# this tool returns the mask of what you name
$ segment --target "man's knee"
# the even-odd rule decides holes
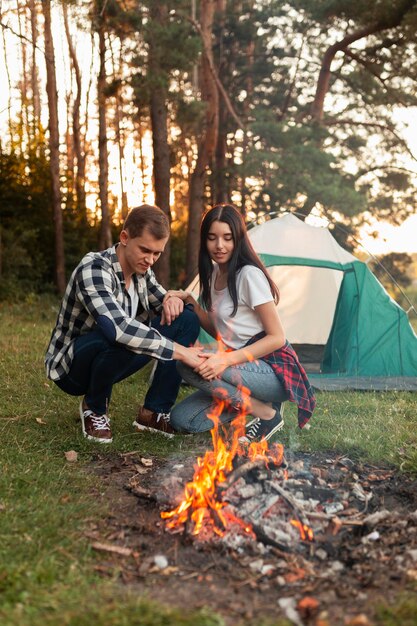
[[[174,340],[183,345],[190,345],[194,343],[198,337],[200,330],[200,325],[198,317],[194,311],[188,308],[184,308],[183,312],[179,316],[173,323],[172,325],[175,331],[175,335]]]
[[[184,323],[185,325],[193,336],[193,343],[197,338],[200,331],[200,323],[197,314],[192,309],[185,307],[181,315],[185,316],[184,317]]]

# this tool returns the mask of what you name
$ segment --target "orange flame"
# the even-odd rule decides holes
[[[205,528],[209,529],[222,536],[229,525],[238,524],[244,532],[255,538],[251,525],[234,515],[227,507],[228,503],[220,499],[218,492],[218,486],[225,482],[227,476],[233,469],[233,459],[238,455],[245,455],[251,460],[262,458],[267,466],[270,462],[278,466],[282,463],[284,453],[282,445],[276,444],[269,450],[267,442],[263,441],[245,446],[239,443],[239,438],[245,433],[246,416],[250,407],[250,393],[248,389],[240,387],[242,402],[238,415],[232,421],[228,436],[226,435],[220,420],[220,416],[230,403],[227,399],[225,390],[218,388],[217,393],[224,398],[217,399],[212,411],[208,416],[213,422],[213,427],[211,431],[213,450],[206,451],[204,457],[197,458],[193,479],[185,485],[182,501],[175,509],[161,513],[161,518],[167,520],[166,527],[171,530],[181,530],[191,523],[191,533],[196,536]],[[224,433],[224,439],[220,433],[220,428]]]
[[[291,525],[292,525],[298,529],[300,533],[301,540],[306,541],[304,540],[313,541],[314,537],[313,531],[308,525],[303,523],[298,520],[294,519],[290,521]]]
[[[190,519],[193,523],[192,534],[198,535],[206,522],[218,534],[222,534],[230,522],[235,522],[242,526],[247,532],[251,532],[250,528],[247,523],[240,520],[230,513],[225,514],[223,510],[227,503],[218,499],[216,487],[226,480],[226,476],[233,468],[232,462],[237,450],[238,437],[233,441],[229,449],[224,439],[219,435],[220,416],[226,407],[225,400],[218,400],[212,412],[208,416],[213,422],[214,426],[211,431],[213,450],[207,451],[203,458],[198,457],[193,480],[187,483],[185,487],[183,500],[174,510],[161,513],[161,518],[171,520],[166,524],[169,529],[183,527]],[[244,429],[244,413],[242,420]]]

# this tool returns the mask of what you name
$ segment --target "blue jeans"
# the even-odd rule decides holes
[[[146,365],[152,357],[135,353],[116,343],[111,343],[98,328],[75,339],[74,358],[68,374],[55,383],[65,392],[75,396],[84,395],[87,406],[94,412],[98,414],[106,413],[111,397],[113,385],[135,373]],[[152,411],[168,413],[176,400],[182,378],[176,368],[176,360],[158,362],[151,385],[144,400],[144,406]],[[150,325],[164,336],[184,346],[189,346],[194,343],[199,333],[199,322],[195,313],[187,308],[169,326],[160,324],[160,316],[154,319]]]
[[[185,381],[198,389],[198,390],[176,405],[171,412],[171,425],[178,431],[195,433],[210,430],[213,426],[213,422],[207,416],[214,404],[216,398],[224,399],[226,396],[229,407],[220,417],[220,422],[225,423],[232,420],[240,409],[243,401],[242,393],[238,386],[248,387],[252,396],[266,403],[271,403],[277,411],[280,407],[282,402],[288,399],[286,392],[270,366],[262,360],[258,360],[227,368],[223,373],[220,380],[207,381],[197,374],[193,370],[181,363],[177,363],[177,369]]]

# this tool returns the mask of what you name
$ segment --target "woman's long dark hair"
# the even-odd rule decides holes
[[[265,267],[256,253],[249,239],[243,217],[235,206],[231,204],[218,204],[205,213],[201,224],[200,235],[199,270],[201,297],[202,303],[208,311],[212,310],[212,303],[210,286],[213,272],[213,264],[207,249],[208,235],[213,222],[218,221],[228,224],[231,230],[234,244],[233,252],[228,265],[227,287],[233,302],[232,318],[236,313],[238,304],[238,298],[236,286],[236,275],[246,265],[251,265],[260,269],[264,274],[270,286],[274,302],[277,304],[279,300],[279,290],[269,275]]]

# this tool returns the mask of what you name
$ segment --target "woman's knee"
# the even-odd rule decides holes
[[[177,371],[184,381],[191,384],[189,379],[192,379],[196,375],[190,367],[179,361],[177,361],[176,367]]]
[[[207,419],[208,408],[201,406],[201,402],[194,403],[191,396],[178,404],[171,410],[170,419],[171,426],[178,432],[184,432],[193,433],[202,432],[212,429],[212,423]],[[208,401],[208,407],[210,402]]]

